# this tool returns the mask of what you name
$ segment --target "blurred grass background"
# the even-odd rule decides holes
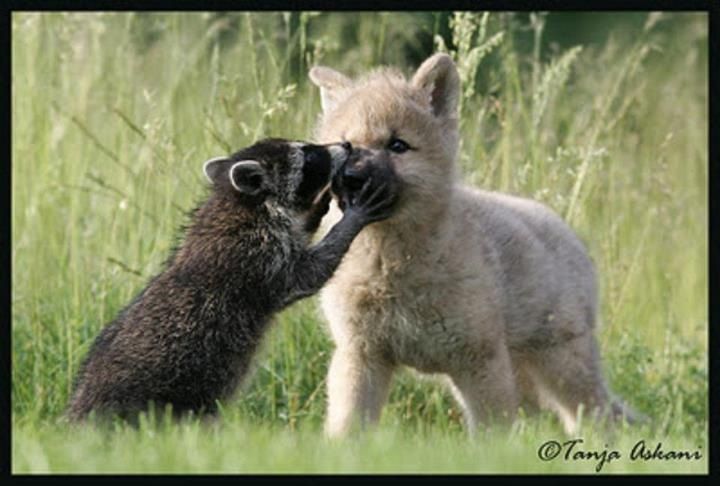
[[[606,372],[612,388],[654,421],[648,429],[624,431],[617,444],[648,437],[663,438],[672,446],[704,447],[707,437],[707,288],[708,68],[707,15],[698,13],[456,13],[448,12],[62,13],[14,13],[12,17],[12,390],[13,466],[15,471],[249,471],[432,470],[495,471],[502,462],[509,471],[593,471],[588,464],[542,463],[534,455],[541,441],[563,434],[551,415],[521,419],[497,451],[481,452],[491,437],[470,444],[464,435],[459,411],[441,386],[408,372],[398,376],[377,434],[339,450],[321,440],[325,402],[325,376],[332,346],[313,298],[282,312],[256,361],[256,370],[236,400],[224,405],[222,426],[209,429],[198,423],[133,431],[121,427],[109,438],[100,430],[73,431],[58,421],[68,399],[74,373],[98,331],[159,271],[189,210],[206,194],[201,162],[270,135],[309,140],[320,109],[318,92],[305,76],[310,65],[327,64],[354,76],[380,64],[394,64],[409,73],[434,50],[447,50],[456,58],[463,82],[460,164],[465,181],[542,200],[567,219],[586,243],[600,275],[602,324],[599,335]],[[703,462],[662,465],[677,471],[704,470]],[[644,471],[655,466],[625,462],[614,470]],[[259,451],[244,456],[242,445],[251,441]],[[146,455],[154,447],[167,448],[166,455]]]

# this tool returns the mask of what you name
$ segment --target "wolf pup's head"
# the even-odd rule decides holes
[[[267,202],[297,213],[301,213],[310,210],[316,200],[329,186],[332,176],[347,160],[352,150],[349,143],[340,143],[320,145],[274,138],[262,140],[227,157],[218,157],[206,161],[203,167],[205,175],[212,183],[214,191],[221,196],[231,198],[244,206],[251,207]]]
[[[409,80],[395,70],[388,68],[378,69],[355,81],[330,68],[318,66],[311,69],[309,75],[313,83],[319,86],[323,111],[316,135],[318,140],[325,143],[339,140],[348,141],[355,147],[367,151],[368,157],[391,164],[403,184],[400,206],[427,205],[428,202],[442,200],[442,195],[447,194],[455,176],[454,161],[458,145],[458,127],[457,108],[459,92],[459,77],[453,60],[446,54],[435,54],[424,62]]]

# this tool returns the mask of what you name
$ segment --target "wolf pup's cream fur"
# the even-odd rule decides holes
[[[439,53],[427,59],[409,80],[392,68],[378,69],[355,81],[327,67],[314,67],[308,75],[320,89],[323,112],[315,135],[320,143],[347,141],[367,151],[369,160],[389,160],[404,185],[395,214],[387,220],[365,228],[354,241],[343,262],[320,296],[336,348],[329,368],[326,431],[331,437],[345,434],[355,423],[369,424],[377,421],[386,398],[394,369],[403,364],[425,373],[443,373],[461,406],[469,429],[492,418],[511,420],[522,402],[529,409],[539,406],[555,410],[569,433],[576,429],[579,409],[632,421],[632,412],[610,393],[603,378],[597,342],[593,334],[597,313],[596,280],[593,266],[581,241],[553,211],[535,201],[466,186],[459,182],[455,158],[458,146],[458,116],[459,76],[451,57]],[[337,220],[342,215],[335,205],[324,219]]]

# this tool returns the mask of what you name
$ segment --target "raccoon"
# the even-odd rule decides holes
[[[633,420],[633,412],[610,393],[602,375],[599,350],[594,334],[597,310],[596,271],[582,243],[564,221],[546,206],[531,200],[467,186],[459,181],[457,166],[459,76],[454,62],[447,54],[436,54],[426,60],[409,80],[394,68],[377,69],[355,81],[328,67],[312,67],[309,77],[320,89],[323,112],[317,125],[317,141],[348,140],[361,152],[364,165],[390,164],[403,185],[393,217],[366,229],[354,242],[340,267],[321,294],[321,302],[336,348],[329,368],[327,434],[344,435],[355,423],[370,424],[378,420],[395,371],[400,365],[443,376],[462,407],[469,430],[494,418],[512,420],[521,402],[529,409],[546,406],[558,413],[568,433],[576,429],[578,408]],[[333,206],[325,220],[334,221],[339,213]]]
[[[330,277],[362,227],[390,216],[396,193],[389,187],[390,174],[374,177],[368,173],[357,189],[348,189],[336,182],[337,197],[343,201],[344,215],[322,241],[310,247],[310,238],[329,206],[331,178],[347,164],[353,149],[349,143],[322,146],[269,138],[232,155],[208,160],[203,171],[211,183],[211,195],[193,212],[183,240],[166,263],[164,271],[152,279],[144,290],[99,334],[78,372],[66,416],[73,421],[85,419],[91,411],[100,416],[115,415],[135,421],[139,411],[171,405],[176,417],[187,413],[214,414],[218,400],[228,399],[244,377],[273,314],[299,299],[316,293]]]

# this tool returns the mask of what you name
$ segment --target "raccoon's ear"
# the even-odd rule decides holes
[[[439,117],[452,117],[456,115],[460,85],[459,76],[455,64],[450,56],[444,53],[437,53],[423,62],[412,78],[412,85],[425,91],[430,98],[430,103],[434,114]]]
[[[260,163],[254,160],[244,160],[235,163],[231,166],[228,173],[231,185],[239,192],[248,196],[257,196],[262,190],[265,177],[264,172]]]
[[[326,113],[332,110],[336,105],[339,100],[340,94],[343,89],[350,86],[353,82],[347,76],[333,69],[322,66],[314,66],[309,72],[309,76],[312,82],[320,88],[322,110]]]
[[[208,159],[203,165],[203,172],[206,177],[210,182],[215,183],[223,167],[226,167],[231,160],[223,156]]]

